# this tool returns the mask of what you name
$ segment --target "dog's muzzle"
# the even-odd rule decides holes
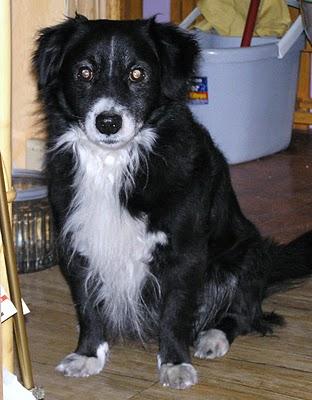
[[[119,114],[115,114],[110,112],[102,112],[101,114],[97,115],[95,123],[97,128],[100,133],[107,135],[111,135],[115,134],[121,129],[122,125],[122,118]]]

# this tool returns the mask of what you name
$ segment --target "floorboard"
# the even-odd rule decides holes
[[[157,346],[152,344],[144,348],[138,343],[117,344],[113,347],[107,367],[100,375],[84,379],[66,378],[55,372],[54,368],[64,355],[72,351],[76,344],[77,333],[74,312],[68,289],[57,267],[48,270],[20,276],[23,296],[31,310],[27,325],[30,342],[35,382],[46,390],[46,399],[55,400],[98,400],[160,400],[188,399],[237,400],[253,399],[260,400],[312,400],[312,280],[308,280],[301,286],[284,293],[276,294],[265,302],[265,310],[281,313],[286,319],[287,325],[277,330],[273,336],[261,337],[255,335],[238,338],[227,355],[223,359],[212,361],[193,360],[199,372],[199,385],[185,391],[175,391],[162,388],[158,383],[156,364]],[[312,227],[312,135],[295,134],[289,149],[276,155],[259,160],[231,167],[233,183],[244,212],[259,228],[264,235],[268,235],[281,242],[286,242]]]

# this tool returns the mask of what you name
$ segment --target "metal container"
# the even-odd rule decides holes
[[[18,271],[21,273],[32,272],[44,269],[56,264],[57,260],[54,239],[52,219],[50,207],[47,198],[47,188],[45,184],[44,178],[39,171],[25,170],[13,170],[13,183],[17,193],[16,199],[13,203],[13,236],[16,252]]]

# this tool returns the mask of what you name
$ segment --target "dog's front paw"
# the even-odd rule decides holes
[[[185,389],[197,383],[198,381],[197,377],[197,373],[195,369],[191,364],[185,363],[175,365],[170,363],[161,365],[160,370],[160,382],[163,386],[172,388],[177,389]]]
[[[97,350],[97,357],[90,357],[82,355],[76,353],[72,353],[66,356],[56,368],[57,371],[62,373],[66,376],[77,377],[86,377],[100,373],[104,366],[106,361],[108,350],[108,344],[105,342],[99,346]]]
[[[229,343],[225,334],[223,331],[216,329],[209,329],[211,330],[201,332],[198,337],[194,345],[195,349],[194,356],[200,358],[208,359],[212,359],[224,356],[228,351],[230,347]]]

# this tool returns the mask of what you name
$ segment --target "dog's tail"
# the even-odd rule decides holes
[[[291,287],[304,278],[312,276],[312,231],[309,231],[287,244],[283,245],[273,245],[271,248],[271,265],[268,276],[267,296],[277,291]]]

